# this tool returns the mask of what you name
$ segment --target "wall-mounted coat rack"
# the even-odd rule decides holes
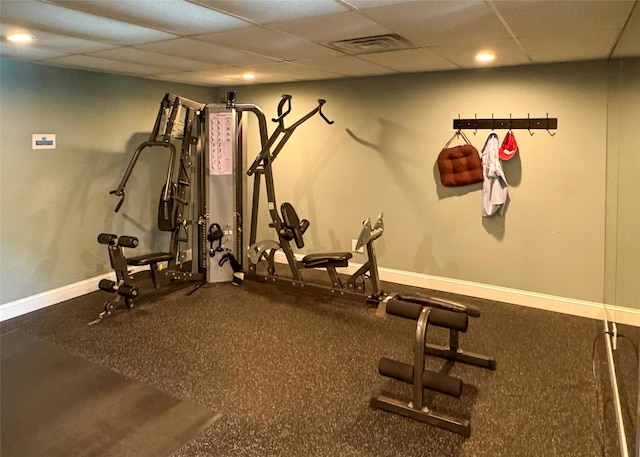
[[[478,130],[481,129],[505,129],[548,130],[557,129],[558,118],[549,118],[548,113],[546,118],[532,118],[528,116],[527,118],[493,118],[484,118],[462,119],[458,118],[453,120],[453,128],[457,130],[468,129]]]

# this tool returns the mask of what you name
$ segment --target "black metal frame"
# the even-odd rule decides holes
[[[164,94],[151,134],[148,139],[137,147],[117,188],[109,193],[121,198],[113,211],[118,212],[125,201],[125,188],[142,151],[148,148],[157,147],[168,148],[170,156],[166,177],[159,203],[158,224],[160,230],[172,232],[168,251],[126,258],[121,243],[109,244],[108,249],[112,267],[116,274],[116,282],[109,286],[103,282],[101,289],[110,292],[117,292],[122,286],[131,287],[133,278],[128,271],[128,267],[142,267],[149,266],[152,280],[155,288],[159,288],[159,281],[162,276],[171,280],[203,281],[206,277],[206,242],[206,211],[204,195],[205,164],[201,141],[203,134],[205,105],[173,94]],[[118,292],[118,298],[113,302],[107,302],[99,319],[110,314],[122,294]],[[191,248],[193,259],[181,258],[181,252],[186,252]],[[177,158],[177,149],[173,141],[181,138],[179,162]],[[133,307],[133,297],[125,297],[125,308]],[[191,245],[190,236],[196,236],[193,230],[197,230],[198,242]],[[182,120],[184,127],[178,132],[174,132],[176,125]],[[167,269],[160,270],[158,264],[167,261]],[[195,196],[192,184],[194,179],[198,192]]]
[[[380,214],[373,227],[368,219],[364,221],[362,229],[355,249],[366,248],[367,260],[359,269],[345,279],[341,279],[337,270],[338,266],[348,266],[344,264],[337,266],[330,263],[317,268],[325,268],[332,286],[308,282],[303,278],[302,270],[316,267],[305,265],[305,258],[301,261],[296,259],[288,240],[284,236],[280,243],[270,240],[266,240],[255,243],[249,247],[249,271],[246,278],[258,281],[301,289],[312,292],[341,297],[361,301],[364,297],[368,303],[375,305],[385,298],[386,294],[382,291],[379,277],[374,243],[383,233],[382,213]],[[297,277],[291,278],[277,275],[275,269],[275,254],[284,245],[290,252],[294,263],[289,263],[289,267],[294,270]],[[261,274],[256,271],[259,261],[264,261],[267,266],[267,274]],[[337,253],[327,253],[328,257]],[[369,289],[365,278],[369,279]],[[317,256],[323,253],[311,254]]]
[[[493,357],[475,353],[464,350],[460,347],[459,340],[459,330],[453,328],[449,328],[449,342],[448,346],[442,346],[431,344],[425,344],[425,353],[429,355],[445,359],[454,362],[458,362],[485,368],[492,370],[496,370],[496,361]],[[395,295],[393,298],[416,305],[460,313],[467,314],[469,317],[480,318],[480,310],[474,306],[431,296],[405,295]],[[379,304],[376,314],[380,317],[384,317],[387,313],[386,305],[388,301],[383,301]]]
[[[371,399],[371,406],[398,414],[458,433],[467,437],[471,434],[468,420],[458,419],[430,411],[425,403],[423,389],[425,388],[456,397],[462,394],[462,381],[442,373],[436,373],[426,369],[425,356],[430,355],[451,361],[465,363],[492,370],[496,369],[495,358],[463,351],[459,346],[458,336],[460,332],[467,332],[469,317],[480,317],[480,310],[472,306],[433,297],[403,296],[397,295],[384,300],[380,305],[378,311],[384,313],[417,321],[413,367],[388,359],[381,359],[378,372],[382,375],[413,384],[413,398],[409,403],[382,395]],[[450,333],[450,340],[448,348],[427,343],[427,329],[429,324],[448,329]]]
[[[249,237],[249,266],[245,278],[309,291],[352,299],[360,301],[364,298],[377,303],[384,295],[380,288],[374,242],[383,232],[382,214],[372,227],[369,220],[365,221],[361,234],[362,242],[360,247],[366,247],[367,261],[343,284],[335,267],[344,267],[352,253],[326,253],[329,255],[342,254],[340,261],[333,262],[328,260],[320,268],[326,269],[332,286],[307,282],[303,277],[302,270],[310,267],[305,265],[305,260],[298,261],[290,244],[292,228],[285,223],[278,210],[272,166],[275,160],[296,129],[305,122],[318,113],[327,124],[333,124],[321,111],[326,100],[319,99],[316,107],[291,125],[285,126],[285,119],[291,112],[291,95],[284,94],[277,107],[277,117],[271,120],[278,124],[272,135],[268,134],[266,117],[258,106],[250,104],[236,104],[232,106],[238,111],[238,123],[240,123],[244,112],[252,112],[257,118],[262,149],[246,172],[249,177],[254,175],[250,232]],[[264,177],[269,213],[271,220],[270,227],[274,228],[279,240],[256,241],[259,209],[261,182]],[[283,250],[292,278],[277,276],[275,269],[275,254],[278,249]],[[267,266],[267,274],[259,274],[257,266],[263,260]],[[309,225],[308,221],[302,220],[303,225],[293,230],[300,230],[300,237]],[[364,278],[370,279],[371,289],[370,294],[366,289]],[[357,282],[359,278],[363,279],[362,283]],[[323,255],[319,252],[315,257]]]
[[[423,306],[418,319],[415,338],[413,374],[412,381],[412,399],[409,403],[397,399],[382,395],[372,398],[370,406],[407,417],[441,428],[469,437],[471,432],[469,420],[457,418],[430,410],[424,399],[424,393],[423,374],[426,370],[425,357],[425,348],[430,314],[431,309]]]

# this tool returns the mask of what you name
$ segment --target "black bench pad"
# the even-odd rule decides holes
[[[174,260],[174,255],[170,253],[161,252],[159,253],[151,253],[127,258],[127,264],[133,266],[144,266],[161,262],[169,261]]]
[[[307,255],[302,259],[302,265],[306,268],[321,268],[329,266],[336,267],[344,267],[348,266],[348,260],[352,257],[352,253],[348,252],[331,252],[329,253],[315,253]]]

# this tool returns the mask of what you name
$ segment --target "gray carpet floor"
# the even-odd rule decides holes
[[[472,421],[470,439],[368,406],[372,396],[383,393],[410,400],[411,386],[379,376],[376,365],[382,356],[412,364],[415,322],[393,317],[381,320],[374,317],[374,309],[362,304],[245,281],[241,287],[225,284],[207,285],[188,297],[191,287],[175,287],[158,293],[143,286],[135,309],[114,315],[95,326],[86,325],[101,311],[108,294],[98,291],[0,324],[2,334],[17,328],[55,344],[75,354],[178,397],[195,402],[224,416],[175,453],[175,457],[200,456],[407,456],[522,456],[595,457],[619,455],[608,374],[606,367],[602,322],[496,302],[437,294],[445,298],[464,299],[482,309],[482,317],[471,321],[469,331],[460,337],[462,348],[496,357],[497,371],[456,364],[449,373],[466,382],[460,399],[428,394],[433,409]],[[631,442],[635,441],[637,378],[637,328],[619,326],[629,340],[621,339],[616,358],[624,413]],[[444,344],[448,334],[443,329],[429,329],[429,340]],[[427,292],[404,286],[384,284],[386,292]],[[444,365],[439,359],[429,359],[429,367],[437,371]]]
[[[16,329],[0,336],[1,377],[0,456],[9,457],[168,457],[221,416],[193,402],[177,399],[147,384],[134,381],[104,367],[71,354],[55,345]]]

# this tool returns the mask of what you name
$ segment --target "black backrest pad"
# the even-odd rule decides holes
[[[172,198],[175,193],[177,186],[172,183],[170,187],[168,195],[169,197],[167,201],[162,200],[162,196],[166,185],[163,187],[160,198],[158,210],[158,229],[162,231],[172,231],[176,230],[177,226],[178,205],[175,199]]]
[[[298,248],[304,247],[303,233],[302,233],[300,221],[296,212],[293,206],[290,203],[286,202],[281,204],[281,210],[283,222],[287,229],[291,231],[292,234]]]

